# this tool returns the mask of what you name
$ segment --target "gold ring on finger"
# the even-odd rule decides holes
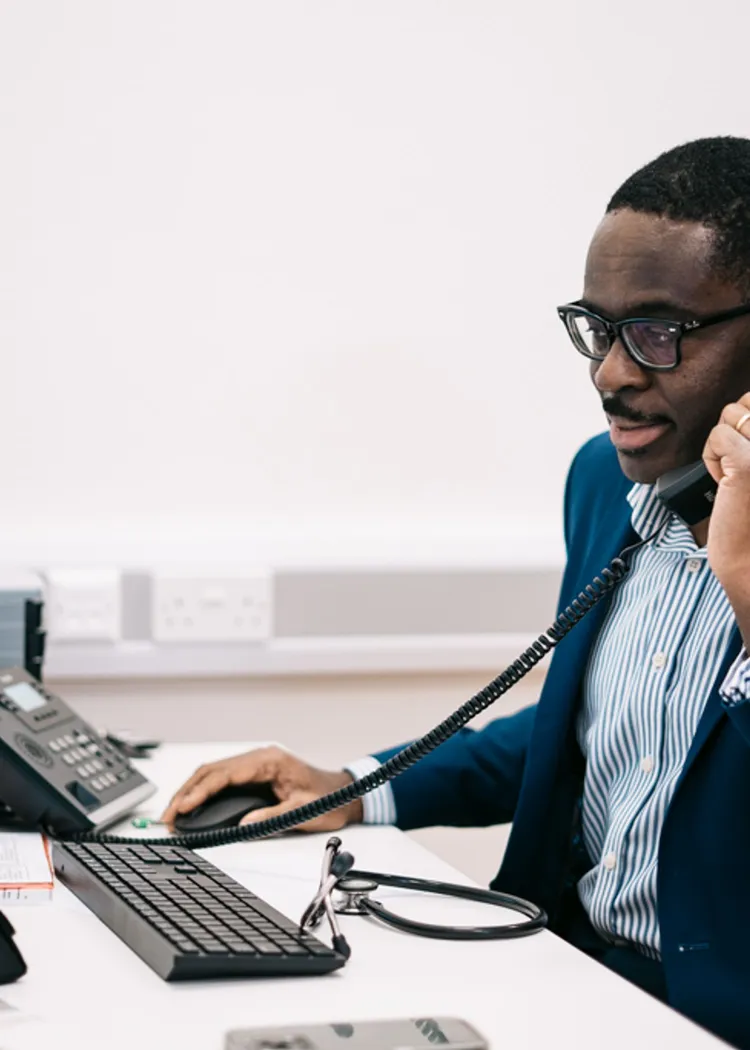
[[[738,421],[735,425],[734,429],[744,437],[747,436],[742,433],[742,429],[745,424],[750,420],[750,412],[745,412]]]

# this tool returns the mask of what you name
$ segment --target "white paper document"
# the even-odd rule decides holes
[[[41,834],[34,832],[13,832],[0,832],[0,904],[15,903],[27,903],[51,899],[54,883],[54,878],[48,844]]]

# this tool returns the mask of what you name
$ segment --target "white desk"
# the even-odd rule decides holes
[[[0,999],[22,1011],[17,1022],[7,1027],[0,1010],[0,1046],[3,1050],[95,1046],[102,1048],[221,1050],[227,1028],[294,1021],[318,1022],[379,1017],[458,1015],[472,1022],[497,1050],[570,1046],[576,1050],[625,1050],[677,1046],[684,1050],[704,1050],[725,1045],[545,931],[526,939],[475,943],[435,941],[402,934],[359,917],[341,917],[342,927],[353,949],[345,969],[320,977],[166,984],[60,884],[53,903],[7,909],[30,971],[22,981],[0,989]],[[325,835],[298,835],[206,851],[211,860],[291,917],[298,917],[316,888]],[[343,831],[342,840],[361,867],[463,882],[470,881],[395,829],[357,827]],[[241,745],[169,745],[141,767],[163,789],[141,811],[155,816],[174,788],[201,762],[242,750]],[[402,896],[403,910],[417,917],[447,922],[487,921],[489,910],[481,906],[382,890],[382,897]]]

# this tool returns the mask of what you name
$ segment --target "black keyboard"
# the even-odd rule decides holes
[[[346,959],[309,933],[300,933],[298,925],[191,850],[172,847],[168,841],[157,846],[53,842],[53,862],[58,878],[165,981],[238,976],[271,976],[321,974],[341,967]]]

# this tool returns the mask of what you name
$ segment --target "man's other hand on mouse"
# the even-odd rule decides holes
[[[279,800],[277,805],[255,810],[242,819],[242,824],[264,820],[281,814],[310,802],[352,782],[352,777],[347,771],[329,771],[317,769],[279,747],[266,747],[199,767],[196,771],[175,794],[161,818],[171,828],[178,814],[188,813],[227,787],[265,783],[269,785]],[[303,830],[319,832],[338,830],[348,824],[361,822],[363,813],[361,800],[332,811],[301,826]]]

